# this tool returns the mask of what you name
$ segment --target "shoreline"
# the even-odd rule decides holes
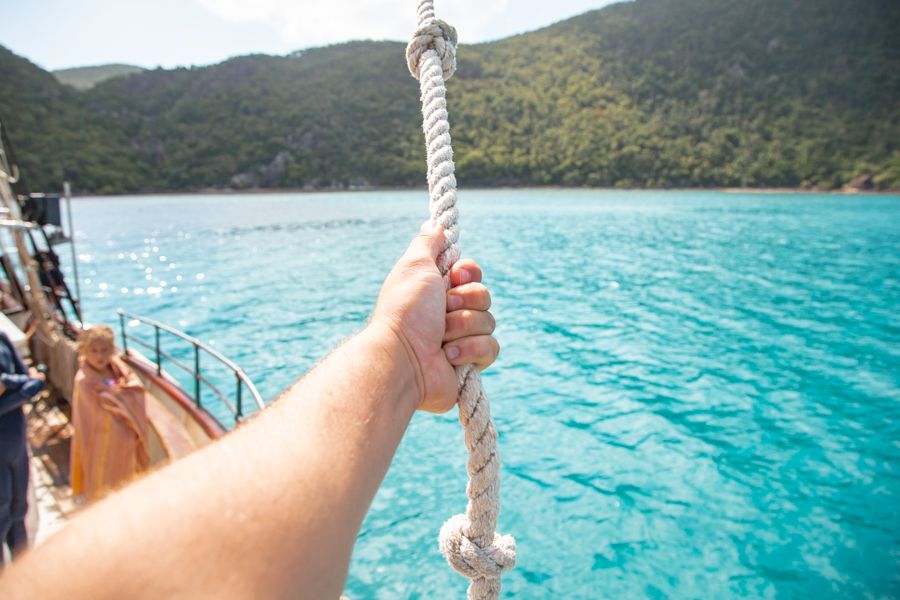
[[[872,190],[838,189],[833,190],[781,187],[746,188],[736,187],[687,187],[653,188],[631,187],[625,188],[609,187],[559,186],[475,186],[464,188],[464,191],[579,191],[612,192],[711,192],[734,194],[751,194],[768,195],[791,194],[799,195],[880,196],[900,195],[900,190]],[[300,194],[313,194],[383,192],[410,192],[419,191],[427,193],[427,186],[350,186],[346,188],[249,188],[245,189],[225,188],[206,188],[191,190],[146,191],[123,193],[83,193],[73,192],[72,198],[107,198],[149,196],[182,196],[235,195]]]

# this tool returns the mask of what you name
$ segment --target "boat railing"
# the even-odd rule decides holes
[[[194,383],[193,398],[197,408],[202,408],[201,383],[210,389],[229,411],[237,423],[245,417],[244,402],[244,389],[245,387],[257,409],[262,410],[265,405],[258,391],[253,383],[240,367],[220,353],[197,339],[169,326],[152,319],[124,311],[119,309],[118,313],[120,322],[123,351],[128,354],[128,343],[131,342],[151,352],[155,362],[157,376],[162,376],[162,362],[164,358],[188,374]],[[214,358],[232,372],[235,378],[234,402],[201,372],[201,351]],[[172,354],[163,350],[161,344],[161,333],[169,334],[189,343],[193,349],[193,368]],[[154,329],[154,342],[150,343],[139,337],[128,333],[129,325],[140,325],[141,323]]]

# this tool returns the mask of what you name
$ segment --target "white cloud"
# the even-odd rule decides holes
[[[415,0],[196,0],[208,11],[229,22],[243,24],[259,24],[272,28],[287,43],[299,48],[358,39],[381,39],[404,40],[409,38],[416,25]],[[509,6],[511,0],[455,0],[437,4],[437,15],[457,28],[462,42],[472,42],[501,37],[511,32],[492,33],[491,27],[497,23]]]

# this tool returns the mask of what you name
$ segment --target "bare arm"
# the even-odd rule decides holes
[[[452,364],[492,362],[497,352],[487,291],[479,284],[480,270],[471,262],[458,265],[451,276],[458,286],[448,294],[462,298],[458,304],[449,303],[433,260],[442,243],[440,233],[430,231],[416,239],[386,281],[371,323],[285,392],[278,402],[261,416],[219,442],[132,485],[77,517],[46,545],[27,555],[0,582],[3,597],[140,598],[180,596],[337,598],[343,588],[353,543],[370,503],[416,408],[440,411],[453,407],[456,389]],[[460,355],[448,361],[449,347],[460,348]]]

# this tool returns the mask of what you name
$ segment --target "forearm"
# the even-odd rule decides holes
[[[5,389],[18,389],[30,379],[27,374],[15,373],[0,373],[0,379]]]
[[[0,417],[20,408],[39,392],[43,387],[42,382],[35,380],[26,380],[25,384],[14,391],[9,392],[0,398]]]
[[[226,597],[282,597],[335,598],[341,592],[355,536],[420,397],[407,349],[390,330],[374,324],[344,344],[304,378],[290,388],[270,410],[225,439],[125,489],[74,520],[60,534],[25,559],[0,582],[8,596],[94,598],[189,596]]]
[[[311,578],[305,585],[295,581],[286,591],[312,598],[336,598],[342,589],[355,539],[370,504],[387,471],[419,400],[413,368],[401,341],[386,327],[372,326],[343,345],[304,378],[286,391],[273,418],[283,419],[282,424],[303,422],[299,431],[289,427],[282,433],[287,437],[302,436],[290,461],[301,466],[301,516],[308,521],[295,542],[296,564],[305,564],[303,578]]]

